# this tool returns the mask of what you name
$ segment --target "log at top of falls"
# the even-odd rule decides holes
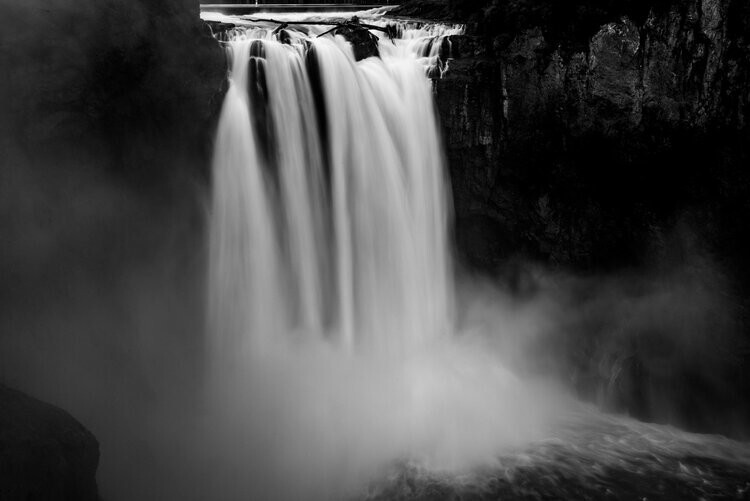
[[[282,43],[290,43],[286,28],[293,25],[306,25],[331,26],[332,28],[318,35],[318,37],[329,35],[341,35],[352,44],[355,59],[360,60],[379,56],[378,43],[378,38],[372,34],[371,30],[383,32],[391,39],[396,38],[398,31],[394,25],[383,27],[360,22],[356,15],[346,21],[286,21],[269,18],[243,18],[243,21],[255,23],[273,23],[278,25],[273,32]],[[224,34],[229,30],[236,28],[236,24],[217,21],[206,21],[214,34],[221,43],[225,43]]]

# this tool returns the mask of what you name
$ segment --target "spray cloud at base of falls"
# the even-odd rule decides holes
[[[158,179],[163,166],[181,177],[186,171],[202,172],[202,157],[185,144],[184,125],[196,118],[213,89],[195,89],[208,55],[223,63],[221,51],[185,58],[197,46],[168,24],[146,22],[157,9],[163,21],[175,10],[139,2],[117,10],[112,3],[62,1],[41,12],[36,2],[18,2],[26,22],[8,26],[18,35],[13,53],[22,78],[9,78],[11,102],[29,92],[45,102],[38,110],[19,106],[7,119],[10,146],[5,201],[11,232],[5,242],[6,270],[14,270],[7,284],[0,363],[3,381],[66,409],[94,432],[101,444],[99,479],[102,498],[123,500],[336,499],[324,487],[356,479],[359,471],[372,478],[383,461],[428,456],[431,475],[422,492],[435,493],[436,480],[448,479],[434,465],[461,466],[499,454],[501,467],[476,472],[475,485],[458,478],[469,498],[511,499],[515,497],[600,498],[611,487],[621,499],[664,496],[664,477],[699,486],[681,498],[704,497],[705,488],[737,497],[747,490],[749,446],[698,436],[592,412],[520,450],[503,446],[528,437],[518,425],[533,419],[525,389],[497,363],[513,356],[513,345],[491,351],[468,343],[471,328],[496,334],[491,342],[536,337],[547,355],[532,361],[558,363],[561,382],[573,367],[582,381],[593,374],[596,390],[627,381],[620,356],[676,381],[684,375],[694,413],[696,373],[714,376],[728,363],[720,341],[725,297],[713,298],[710,267],[691,264],[688,277],[589,277],[560,278],[533,270],[521,276],[520,293],[497,294],[496,283],[478,289],[476,277],[468,277],[474,298],[458,286],[456,324],[409,357],[388,355],[408,347],[363,345],[355,328],[351,350],[344,348],[338,328],[335,268],[304,267],[321,275],[322,305],[310,309],[322,317],[303,321],[301,288],[292,288],[286,217],[280,209],[277,125],[267,97],[245,115],[252,122],[236,135],[260,161],[273,241],[239,240],[254,248],[265,243],[278,254],[266,275],[282,278],[272,316],[255,303],[240,305],[247,318],[226,316],[223,321],[254,322],[250,307],[282,322],[268,337],[211,336],[214,363],[212,385],[204,394],[198,365],[205,359],[201,318],[203,232],[197,214],[205,186],[170,186],[167,198]],[[317,141],[324,174],[324,265],[334,261],[328,139]],[[508,165],[475,164],[468,157],[453,163],[480,188],[489,187],[476,171],[506,173]],[[412,486],[411,465],[397,471],[401,491],[386,490],[379,499],[427,498]],[[464,61],[451,62],[442,90],[463,80],[475,64],[460,40]],[[457,115],[445,126],[482,132],[482,121]],[[736,465],[737,483],[708,483],[717,472],[734,470],[722,465]],[[314,103],[320,100],[319,76],[304,60]],[[327,130],[316,103],[315,116],[300,112],[320,136]],[[439,107],[460,110],[466,84],[461,91]],[[406,29],[397,45],[382,39],[382,57],[414,33]],[[17,144],[16,119],[31,141]],[[570,365],[563,349],[575,356],[589,365]],[[255,99],[273,88],[265,85],[252,87]],[[136,173],[125,185],[119,175],[126,168]],[[571,213],[575,223],[587,224],[589,216]],[[501,94],[489,79],[480,88]],[[659,397],[682,387],[663,385]],[[725,413],[709,401],[711,417]],[[256,207],[257,197],[235,201]],[[652,379],[635,389],[648,388],[661,381]],[[102,24],[101,11],[111,14],[110,22]],[[72,91],[85,99],[68,102]],[[707,456],[727,461],[700,463]],[[228,278],[243,271],[229,267]],[[237,287],[255,285],[236,279]],[[527,235],[522,218],[517,229]],[[258,293],[270,292],[262,281]],[[116,127],[100,131],[102,122]]]
[[[252,26],[231,29],[227,50],[231,68],[215,146],[210,243],[208,348],[211,402],[243,426],[243,443],[249,458],[263,450],[263,475],[274,495],[290,470],[307,491],[331,475],[355,482],[390,460],[413,457],[435,468],[459,469],[491,462],[500,448],[524,443],[541,432],[552,403],[505,369],[491,351],[471,337],[456,335],[453,275],[450,248],[450,197],[428,71],[445,70],[447,35],[461,32],[458,26],[401,27],[398,40],[379,34],[378,56],[356,61],[351,44],[341,36],[318,36],[331,27]]]

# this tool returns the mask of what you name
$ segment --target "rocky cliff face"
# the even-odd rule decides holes
[[[521,253],[556,264],[594,270],[640,263],[655,251],[648,242],[663,240],[677,221],[686,218],[726,257],[743,255],[749,241],[731,221],[750,211],[743,194],[749,185],[746,171],[750,77],[749,49],[745,33],[750,21],[746,6],[736,1],[705,0],[680,3],[651,13],[639,24],[624,16],[602,25],[579,51],[573,40],[567,43],[537,27],[524,28],[513,36],[506,33],[464,37],[453,40],[457,57],[445,79],[436,82],[439,107],[447,141],[459,223],[459,246],[471,264],[491,269],[512,254]]]
[[[64,411],[38,401],[21,393],[0,385],[0,498],[7,501],[98,501],[97,486],[95,477],[99,458],[99,446],[93,435]]]
[[[742,395],[750,389],[748,316],[750,221],[750,127],[750,8],[745,1],[701,0],[606,3],[592,11],[587,2],[566,3],[567,19],[553,2],[520,0],[468,7],[469,33],[453,39],[454,58],[444,79],[434,82],[448,153],[456,213],[456,237],[459,254],[467,266],[496,274],[516,292],[533,293],[533,281],[526,272],[531,261],[552,270],[610,276],[605,280],[579,279],[566,293],[562,308],[580,316],[563,315],[553,334],[544,338],[550,356],[567,358],[560,370],[583,395],[641,417],[678,423],[698,430],[726,431],[747,420],[748,410]],[[671,289],[654,290],[669,282]]]

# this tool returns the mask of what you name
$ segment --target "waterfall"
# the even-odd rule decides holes
[[[567,315],[550,295],[523,302],[475,281],[454,292],[450,235],[452,210],[431,82],[450,71],[450,34],[461,32],[459,27],[402,23],[378,35],[376,50],[354,46],[325,26],[236,20],[219,38],[226,44],[231,67],[215,148],[210,229],[207,405],[198,414],[199,472],[210,462],[214,479],[205,498],[238,499],[375,499],[452,497],[464,487],[469,497],[485,491],[501,497],[527,491],[529,477],[546,493],[549,485],[579,494],[587,482],[597,494],[629,464],[646,465],[670,478],[678,469],[698,478],[680,462],[695,453],[736,458],[734,445],[712,450],[710,444],[666,430],[598,412],[573,400],[553,382],[535,380],[532,348]],[[387,24],[375,15],[366,22],[383,28]]]
[[[221,114],[215,150],[210,248],[210,349],[218,359],[251,357],[300,338],[334,344],[345,352],[370,351],[393,357],[403,356],[452,330],[453,297],[448,233],[450,203],[430,81],[425,68],[434,63],[439,45],[426,30],[406,30],[406,38],[380,41],[380,56],[357,62],[350,44],[342,36],[312,36],[308,30],[286,31],[287,44],[277,40],[278,33],[266,28],[235,29],[227,48],[231,62],[230,83]]]
[[[254,470],[248,491],[260,499],[339,499],[391,461],[414,458],[437,468],[461,468],[495,461],[499,447],[517,444],[538,431],[546,403],[500,364],[489,347],[457,334],[450,234],[452,207],[430,76],[442,75],[448,67],[449,34],[460,33],[460,27],[401,24],[394,40],[378,32],[377,56],[357,61],[351,44],[339,35],[324,34],[331,26],[306,25],[283,28],[237,20],[238,25],[223,34],[230,63],[229,86],[219,123],[214,158],[208,280],[208,406],[215,422],[222,423],[214,439],[220,450],[233,450],[228,473],[232,479]]]

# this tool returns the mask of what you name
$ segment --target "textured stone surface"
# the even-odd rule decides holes
[[[22,393],[0,385],[0,498],[4,501],[97,501],[98,497],[95,477],[99,458],[99,446],[94,436],[67,413],[57,408],[34,399]]]
[[[750,98],[750,6],[738,0],[700,0],[608,3],[590,4],[522,0],[471,6],[459,1],[469,24],[468,35],[453,38],[454,59],[446,76],[436,82],[437,100],[447,148],[456,212],[456,241],[463,264],[493,274],[522,297],[535,295],[534,267],[587,277],[560,285],[560,317],[551,332],[541,338],[538,348],[558,366],[553,369],[588,399],[643,418],[675,423],[697,430],[744,434],[749,410],[744,397],[750,389],[750,318],[750,226],[750,130],[747,123]],[[433,5],[426,12],[446,14]]]
[[[665,232],[686,214],[715,223],[707,240],[722,249],[729,239],[739,245],[723,255],[740,254],[748,245],[738,228],[724,227],[725,210],[750,212],[741,196],[749,181],[744,167],[746,152],[750,49],[739,26],[749,26],[747,13],[728,0],[689,1],[649,15],[640,25],[625,17],[602,25],[581,51],[569,50],[574,43],[552,45],[542,28],[526,28],[512,36],[505,32],[489,37],[456,37],[453,44],[458,56],[445,78],[437,82],[438,101],[447,141],[459,222],[459,245],[470,261],[483,268],[492,268],[510,253],[519,252],[557,264],[589,268],[628,265],[643,259],[652,249],[647,248],[654,233]]]

